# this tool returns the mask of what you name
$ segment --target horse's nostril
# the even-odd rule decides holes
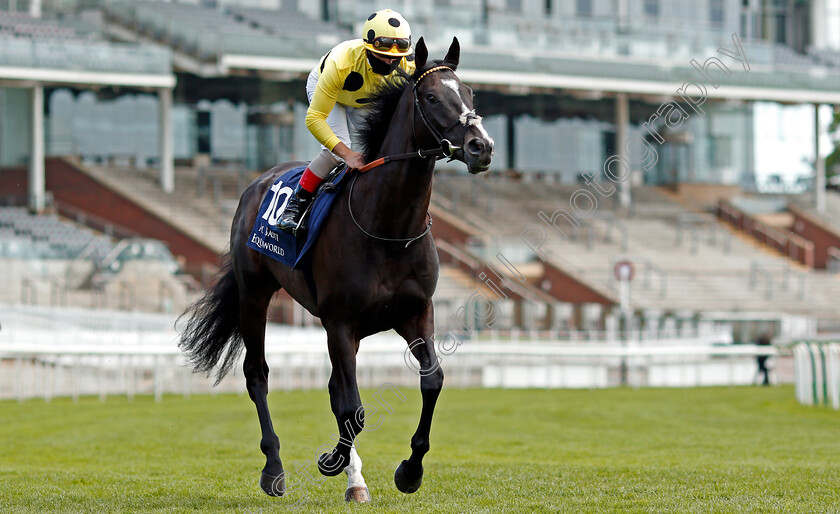
[[[476,138],[471,140],[467,143],[467,149],[469,153],[474,155],[481,154],[485,150],[486,146],[485,142],[480,139]]]

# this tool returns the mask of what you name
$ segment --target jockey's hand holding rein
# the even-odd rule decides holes
[[[333,148],[333,152],[337,155],[352,169],[360,169],[366,164],[364,157],[361,153],[353,151],[342,142],[340,142]]]

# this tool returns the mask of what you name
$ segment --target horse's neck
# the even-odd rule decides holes
[[[369,171],[365,181],[360,181],[357,188],[358,198],[354,192],[354,205],[364,205],[364,211],[359,222],[371,232],[379,236],[400,238],[417,236],[426,225],[426,215],[430,201],[434,159],[411,158],[392,162]],[[403,96],[394,114],[386,137],[379,152],[379,157],[415,152],[417,148],[413,135],[413,96],[409,88]]]

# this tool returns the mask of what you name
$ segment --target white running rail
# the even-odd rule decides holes
[[[840,410],[840,343],[830,343],[802,342],[796,345],[794,349],[795,382],[796,396],[799,402],[806,405],[830,405],[835,409]]]

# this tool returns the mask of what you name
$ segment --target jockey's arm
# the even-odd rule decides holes
[[[361,168],[365,163],[362,154],[352,150],[337,137],[327,123],[327,118],[335,105],[338,92],[343,86],[343,81],[333,62],[328,61],[321,73],[313,94],[306,116],[305,123],[308,129],[319,142],[343,160],[352,168]]]
[[[342,142],[340,142],[333,148],[332,152],[339,156],[351,169],[361,169],[366,163],[364,157],[361,153],[353,151]]]

